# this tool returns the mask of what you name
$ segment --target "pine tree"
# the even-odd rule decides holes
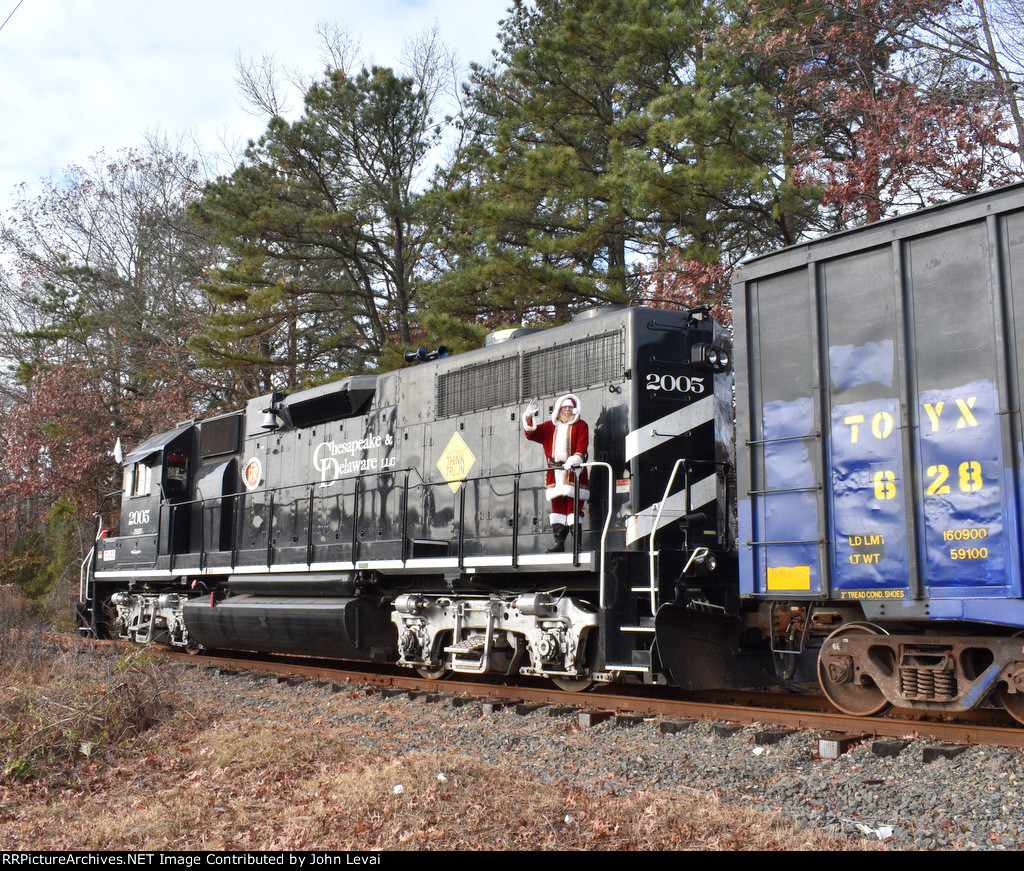
[[[409,344],[416,330],[418,284],[426,265],[434,220],[418,190],[418,175],[423,172],[439,131],[431,120],[428,94],[413,78],[400,76],[390,69],[375,67],[352,77],[333,69],[306,91],[303,116],[291,123],[275,115],[258,143],[251,143],[240,166],[229,176],[210,184],[191,214],[215,232],[228,254],[227,263],[213,274],[207,288],[218,307],[208,339],[196,347],[205,359],[256,373],[254,389],[291,388],[350,372],[374,369],[382,352],[393,343]]]
[[[640,295],[639,264],[682,249],[688,259],[715,261],[729,248],[747,252],[798,238],[816,191],[799,187],[787,171],[774,103],[755,74],[720,39],[735,13],[728,0],[595,0],[541,0],[535,4],[517,3],[502,28],[500,49],[490,66],[475,66],[469,89],[471,114],[466,122],[478,133],[465,186],[448,201],[453,213],[447,242],[455,267],[433,290],[434,299],[465,316],[503,321],[562,315],[597,301],[626,302]]]

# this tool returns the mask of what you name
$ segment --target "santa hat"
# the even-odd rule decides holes
[[[558,399],[554,406],[551,419],[553,423],[559,423],[559,414],[562,407],[568,406],[573,410],[574,416],[571,423],[574,423],[580,419],[580,403],[578,397],[573,394],[566,394]]]

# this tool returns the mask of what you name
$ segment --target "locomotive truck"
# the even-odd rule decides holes
[[[748,261],[733,280],[733,331],[716,324],[706,308],[609,307],[585,312],[564,326],[494,333],[482,349],[450,357],[422,351],[423,361],[386,374],[354,376],[308,390],[257,397],[237,412],[184,423],[137,446],[126,455],[116,534],[102,534],[82,568],[79,617],[83,632],[184,647],[249,650],[392,662],[435,677],[450,671],[547,678],[568,690],[625,678],[689,688],[784,684],[815,674],[828,699],[845,712],[871,716],[891,706],[956,711],[996,702],[1024,723],[1024,594],[1021,577],[1021,398],[1024,345],[1024,185],[1016,185],[823,238]],[[523,438],[523,406],[536,399],[544,417],[570,392],[589,426],[586,510],[562,552],[550,552],[546,468],[536,445]]]

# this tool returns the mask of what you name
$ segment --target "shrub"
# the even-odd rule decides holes
[[[165,716],[170,709],[166,676],[160,673],[146,651],[132,651],[126,654],[56,642],[44,633],[42,624],[33,617],[27,601],[17,588],[0,588],[0,724],[0,750],[4,775],[20,779],[42,775],[54,768],[61,769],[102,749],[111,750],[128,743]]]

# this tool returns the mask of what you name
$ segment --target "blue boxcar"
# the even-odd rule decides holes
[[[1014,186],[829,237],[751,261],[740,270],[734,284],[740,589],[749,600],[772,602],[800,614],[802,639],[834,622],[843,624],[822,647],[817,670],[823,687],[837,705],[854,713],[871,713],[887,705],[957,709],[975,706],[994,693],[1017,718],[1024,714],[1021,642],[1011,637],[1024,626],[1021,569],[1021,403],[1024,320],[1024,186]]]

